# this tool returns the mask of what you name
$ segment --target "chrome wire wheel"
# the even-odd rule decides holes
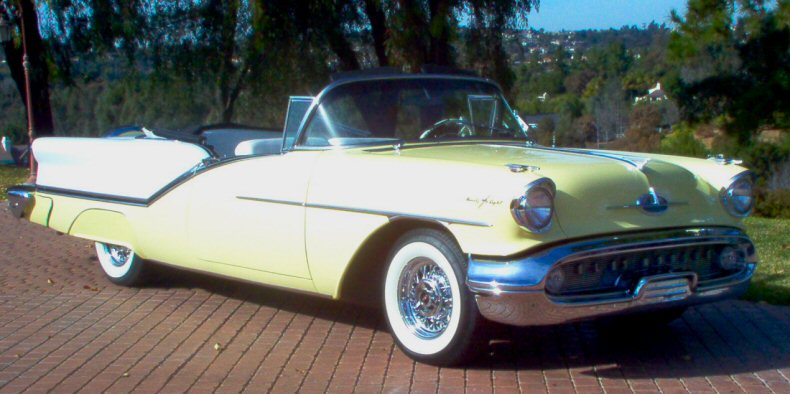
[[[411,260],[401,272],[398,299],[402,318],[407,327],[417,336],[424,339],[432,339],[441,335],[449,325],[453,310],[453,298],[452,289],[446,274],[434,261],[422,257]]]
[[[110,263],[117,267],[122,267],[128,263],[133,253],[130,249],[122,246],[112,245],[106,245],[107,251],[110,256]]]
[[[98,259],[102,269],[111,282],[121,285],[129,286],[141,283],[144,262],[137,256],[133,250],[125,246],[96,242],[95,245]]]
[[[451,365],[465,359],[476,351],[475,343],[478,313],[475,302],[463,285],[465,267],[462,253],[448,236],[435,230],[419,229],[405,234],[395,243],[389,257],[389,265],[385,273],[384,294],[384,306],[387,322],[394,339],[401,350],[416,360],[436,365]]]

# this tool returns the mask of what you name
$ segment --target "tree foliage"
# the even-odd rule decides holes
[[[660,141],[660,152],[666,154],[686,156],[693,157],[704,158],[708,155],[708,151],[704,145],[695,137],[694,129],[687,124],[681,124],[673,128],[673,132]]]
[[[136,98],[118,96],[118,92],[159,95],[145,99],[141,103],[184,99],[199,103],[200,112],[191,117],[191,122],[198,123],[262,118],[254,109],[270,106],[276,97],[283,107],[285,93],[315,94],[316,87],[326,82],[330,73],[376,66],[393,66],[415,71],[425,64],[471,68],[496,79],[506,88],[512,85],[513,77],[503,45],[502,36],[507,29],[526,25],[527,13],[537,5],[538,0],[309,0],[296,2],[289,0],[211,0],[197,1],[127,0],[42,0],[37,4],[42,23],[43,45],[35,51],[42,60],[38,73],[52,71],[53,81],[44,80],[43,88],[52,83],[69,93],[85,91],[87,101],[111,96],[114,102],[101,105],[119,110],[105,121],[141,123],[149,117],[141,114],[159,111],[141,111],[136,116],[128,114],[139,109]],[[0,0],[4,4],[29,4],[35,9],[33,0]],[[55,113],[67,113],[79,105],[64,103]],[[459,21],[467,20],[469,34],[459,35]],[[161,91],[153,92],[148,85],[161,86]],[[55,99],[60,100],[63,92],[57,92]]]
[[[629,117],[634,109],[634,99],[643,95],[658,82],[663,82],[669,76],[666,58],[666,46],[670,32],[665,26],[651,24],[642,29],[627,27],[615,30],[592,32],[557,33],[537,34],[537,47],[546,52],[533,51],[530,60],[515,69],[516,81],[514,87],[515,104],[524,114],[543,113],[556,113],[561,116],[557,126],[557,144],[580,146],[618,147],[608,145],[610,141],[624,137],[629,127]],[[677,119],[675,105],[668,101],[650,103],[659,107],[662,118],[654,132],[658,132],[662,126],[673,124]]]
[[[685,118],[694,121],[708,121],[717,117],[724,119],[724,128],[742,144],[750,142],[754,132],[764,127],[777,127],[784,130],[790,129],[790,17],[787,1],[711,0],[690,0],[685,16],[673,13],[673,19],[678,28],[672,35],[669,45],[671,59],[680,69],[676,91]]]
[[[30,112],[31,118],[29,122],[39,135],[51,135],[54,130],[50,98],[48,58],[47,46],[40,34],[39,23],[36,12],[36,6],[33,0],[0,0],[0,17],[7,18],[12,28],[12,40],[2,43],[4,56],[23,106],[28,106],[25,72],[23,66],[27,54],[30,95],[30,101],[35,103],[26,114]]]
[[[629,127],[625,134],[625,150],[641,152],[651,152],[656,151],[660,144],[661,140],[661,136],[657,131],[661,121],[661,114],[658,106],[646,104],[636,106],[631,112],[629,118]]]

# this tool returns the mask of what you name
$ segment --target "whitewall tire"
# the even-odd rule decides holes
[[[385,313],[392,334],[399,347],[412,358],[422,362],[438,365],[451,365],[466,361],[476,354],[480,318],[475,301],[465,286],[466,263],[456,243],[443,233],[435,230],[422,229],[410,232],[401,237],[391,252],[385,277],[384,294]]]
[[[112,282],[119,285],[130,286],[136,285],[142,283],[144,263],[132,250],[126,247],[96,242],[95,245],[98,259],[103,270],[108,279]]]

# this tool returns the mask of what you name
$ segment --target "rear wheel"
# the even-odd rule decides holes
[[[386,317],[394,339],[403,352],[415,360],[436,365],[451,365],[461,363],[474,357],[480,348],[478,344],[481,318],[472,294],[465,288],[466,263],[460,250],[448,236],[436,230],[421,229],[409,232],[400,238],[391,252],[385,279],[384,298]]]
[[[144,265],[144,261],[140,258],[129,248],[122,246],[96,242],[95,245],[99,262],[104,272],[110,281],[116,284],[126,286],[132,286],[141,284],[143,280]]]

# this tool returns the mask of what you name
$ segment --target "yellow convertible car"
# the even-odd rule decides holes
[[[36,185],[19,185],[8,192],[13,214],[58,231],[94,241],[100,264],[112,283],[134,285],[143,279],[149,261],[340,299],[375,300],[381,303],[394,339],[404,352],[418,361],[444,365],[465,361],[479,350],[485,320],[518,326],[555,324],[623,314],[669,321],[690,305],[737,297],[747,288],[757,263],[755,249],[740,222],[752,209],[752,182],[750,173],[729,159],[706,160],[650,154],[545,147],[533,143],[494,82],[468,75],[373,73],[336,79],[315,97],[291,97],[282,135],[270,131],[240,135],[218,131],[209,138],[185,138],[145,129],[142,136],[119,138],[39,138],[32,147],[40,166]]]

